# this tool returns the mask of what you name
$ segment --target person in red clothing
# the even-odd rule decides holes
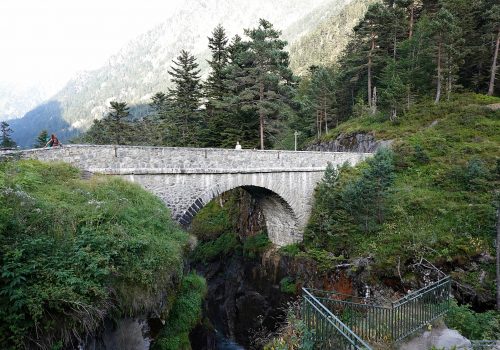
[[[59,141],[55,134],[51,134],[50,140],[47,143],[45,147],[61,147],[62,145]]]

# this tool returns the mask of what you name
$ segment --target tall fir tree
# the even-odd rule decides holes
[[[233,148],[238,140],[243,148],[253,148],[257,146],[259,142],[258,137],[258,120],[254,111],[244,108],[239,96],[245,88],[245,84],[241,83],[246,73],[245,68],[253,62],[246,60],[246,52],[248,48],[248,42],[245,42],[239,35],[235,35],[228,46],[228,60],[229,62],[224,71],[224,85],[227,92],[222,101],[222,108],[225,112],[225,119],[222,123],[221,132],[220,146]]]
[[[328,133],[329,124],[329,120],[334,119],[334,125],[337,126],[338,122],[338,117],[336,116],[335,99],[335,95],[336,89],[334,77],[331,71],[325,67],[313,67],[311,77],[308,94],[311,105],[311,110],[314,114],[316,122],[316,133],[319,140],[323,132]]]
[[[35,144],[32,146],[35,148],[44,148],[47,143],[49,139],[48,132],[47,130],[42,130],[37,137]]]
[[[202,111],[200,112],[202,92],[201,87],[199,66],[194,56],[187,51],[183,50],[174,62],[169,73],[171,76],[174,87],[169,90],[169,96],[171,107],[171,118],[176,128],[172,130],[171,139],[177,146],[188,146],[192,147],[199,146],[201,142],[199,138],[203,125]]]
[[[108,125],[109,132],[112,140],[116,145],[124,144],[129,136],[130,129],[127,120],[130,114],[129,109],[126,102],[122,102],[110,101],[110,111],[106,118],[104,122]]]
[[[205,97],[209,100],[222,101],[227,91],[226,86],[224,82],[225,78],[225,71],[229,61],[228,39],[224,28],[222,25],[218,25],[212,32],[212,37],[208,38],[209,42],[208,46],[211,52],[211,60],[207,61],[211,69],[203,87]]]
[[[430,48],[434,51],[436,70],[436,88],[435,103],[439,103],[442,93],[444,82],[448,97],[452,89],[453,82],[458,68],[460,53],[458,49],[461,38],[461,29],[458,24],[457,20],[450,11],[445,8],[441,8],[432,19],[431,24],[430,22],[432,35]]]
[[[385,25],[386,8],[383,4],[377,3],[369,6],[368,10],[363,19],[354,29],[356,34],[357,40],[360,45],[359,49],[364,53],[366,65],[367,93],[367,103],[374,113],[376,109],[376,97],[374,93],[374,79],[375,75],[374,67],[375,65],[380,66],[385,55],[385,53],[380,44],[380,42],[386,30]]]
[[[271,23],[266,20],[261,19],[257,28],[245,30],[245,34],[249,37],[245,50],[241,54],[243,74],[237,78],[237,82],[242,89],[238,96],[239,102],[243,107],[243,111],[254,111],[258,116],[260,149],[265,149],[265,136],[266,122],[269,134],[272,133],[271,119],[279,118],[280,110],[286,110],[285,103],[288,97],[287,88],[294,78],[288,66],[289,62],[288,54],[284,49],[287,43],[280,39],[281,32],[275,29]]]
[[[10,127],[8,123],[4,121],[3,120],[0,124],[0,135],[1,139],[0,146],[4,148],[14,148],[17,146],[15,142],[12,138],[11,136],[13,131]]]
[[[224,144],[222,133],[228,128],[231,123],[229,112],[223,102],[228,93],[226,81],[227,75],[227,67],[229,63],[229,54],[228,40],[225,30],[220,24],[212,31],[212,36],[208,38],[209,42],[208,46],[211,52],[211,60],[207,61],[211,69],[209,74],[203,86],[204,97],[206,98],[207,128],[204,137],[206,146],[213,147],[218,147]]]

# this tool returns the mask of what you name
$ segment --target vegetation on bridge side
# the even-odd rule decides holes
[[[400,123],[378,120],[374,116],[363,115],[339,126],[333,134],[372,132],[380,139],[392,139],[394,152],[394,184],[388,187],[383,202],[380,196],[369,196],[369,188],[361,191],[362,200],[360,209],[353,202],[352,190],[369,180],[369,167],[341,170],[339,176],[326,178],[316,194],[316,205],[304,244],[305,249],[324,249],[347,258],[371,257],[379,277],[383,276],[409,282],[416,278],[404,267],[411,265],[423,257],[451,273],[453,277],[475,289],[478,296],[483,295],[482,301],[493,300],[494,286],[493,242],[495,229],[495,191],[499,185],[500,155],[498,147],[500,143],[500,124],[499,111],[493,111],[481,105],[500,101],[496,98],[470,94],[457,96],[453,100],[436,105],[429,103],[420,103],[407,113]],[[376,181],[383,179],[384,172],[372,171],[371,178]],[[373,222],[371,226],[362,225],[362,221]],[[466,274],[459,267],[473,270]],[[478,278],[484,270],[485,277]],[[369,215],[362,219],[363,212]]]
[[[500,99],[481,95],[462,94],[438,105],[427,102],[417,104],[397,123],[381,120],[371,115],[362,115],[339,126],[328,138],[335,138],[337,134],[373,133],[379,139],[393,139],[393,181],[380,196],[373,195],[373,186],[379,185],[387,179],[387,168],[380,162],[372,161],[362,167],[341,169],[339,173],[329,174],[317,189],[315,207],[303,243],[295,254],[310,255],[322,267],[332,263],[321,258],[330,254],[343,257],[353,270],[362,268],[355,262],[362,258],[369,263],[368,285],[383,286],[385,281],[399,285],[404,289],[414,289],[419,283],[415,270],[422,257],[452,276],[456,282],[454,294],[464,302],[471,303],[476,310],[493,309],[495,302],[495,207],[498,203],[497,191],[500,184],[500,112],[492,110],[484,105],[500,102]],[[448,323],[473,339],[483,336],[499,338],[500,334],[500,314],[492,312],[480,316],[464,307],[454,307],[448,318]],[[482,326],[481,332],[470,327],[463,319],[489,319]]]
[[[161,333],[155,341],[153,348],[155,350],[191,350],[191,346],[189,338],[189,333],[198,323],[202,317],[202,304],[207,292],[207,286],[204,278],[193,273],[184,277],[182,281],[178,296],[175,300],[165,326]]]
[[[166,314],[173,303],[167,302],[176,291],[183,272],[183,255],[188,239],[186,233],[179,230],[172,222],[168,211],[161,201],[137,186],[121,180],[95,176],[88,180],[80,180],[79,171],[65,164],[46,164],[35,161],[8,161],[0,163],[0,340],[3,348],[22,348],[36,343],[38,347],[56,349],[66,346],[75,347],[74,339],[98,328],[105,317],[116,319],[124,316],[147,314],[152,311]]]

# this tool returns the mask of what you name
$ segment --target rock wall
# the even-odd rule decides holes
[[[309,146],[307,150],[309,151],[332,152],[376,152],[376,150],[382,147],[390,147],[392,140],[376,140],[374,135],[371,133],[357,133],[353,134],[340,134],[334,141],[322,142]]]

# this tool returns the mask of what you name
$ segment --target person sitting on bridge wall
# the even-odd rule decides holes
[[[235,147],[236,150],[241,150],[242,148],[242,147],[239,142],[238,140]]]
[[[45,146],[46,147],[62,147],[62,144],[55,135],[56,134],[51,134],[50,140],[49,140]]]

